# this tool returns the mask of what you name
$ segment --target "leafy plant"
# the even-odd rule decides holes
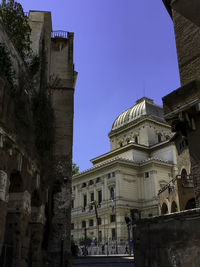
[[[16,49],[17,49],[23,60],[26,60],[32,51],[30,46],[31,42],[30,39],[31,29],[29,25],[27,16],[25,16],[23,9],[20,3],[16,2],[13,0],[2,0],[2,4],[0,4],[0,17],[1,17],[6,30],[8,34]]]
[[[78,174],[79,172],[79,165],[78,167],[76,163],[72,163],[72,175]]]
[[[3,75],[7,80],[10,85],[11,89],[14,89],[15,87],[15,75],[13,70],[11,61],[9,53],[6,47],[3,43],[0,43],[0,75]]]
[[[93,237],[89,232],[86,237],[86,245],[89,246],[90,246],[93,239]],[[85,236],[84,235],[80,235],[79,240],[79,244],[81,245],[85,245]]]

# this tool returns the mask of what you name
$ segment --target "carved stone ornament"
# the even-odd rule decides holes
[[[7,177],[7,173],[1,170],[0,171],[0,200],[7,202],[8,202],[8,192],[9,182]]]

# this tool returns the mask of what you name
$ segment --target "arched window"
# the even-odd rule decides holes
[[[135,143],[138,144],[138,138],[139,137],[135,136]]]
[[[178,209],[177,205],[175,201],[173,201],[171,207],[171,213],[179,211],[178,210]]]
[[[181,179],[186,180],[187,178],[187,173],[186,169],[183,169],[181,172]]]
[[[185,207],[185,210],[192,209],[196,208],[195,198],[193,198],[189,200],[188,201]]]
[[[161,136],[161,134],[158,134],[158,143],[160,143],[162,141]]]
[[[168,212],[168,208],[166,204],[167,203],[163,203],[161,210],[161,214],[164,215],[162,214],[167,214]]]

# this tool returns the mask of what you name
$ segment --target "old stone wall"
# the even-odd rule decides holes
[[[55,148],[54,152],[55,162],[55,181],[53,191],[53,201],[54,205],[53,210],[52,228],[48,250],[49,250],[50,260],[53,267],[59,265],[61,261],[68,266],[71,266],[71,261],[70,257],[71,251],[71,247],[70,243],[71,237],[71,190],[72,168],[72,154],[73,132],[73,119],[74,107],[73,103],[74,93],[74,86],[76,77],[76,73],[74,72],[73,57],[73,33],[68,33],[67,38],[59,37],[52,38],[51,43],[51,55],[50,76],[58,79],[58,84],[51,88],[52,103],[55,113]]]
[[[139,221],[134,229],[134,238],[135,260],[135,267],[183,267],[187,266],[196,267],[200,267],[200,246],[199,248],[200,232],[199,226],[200,220],[200,209],[195,209],[182,212],[145,219]]]
[[[4,28],[0,17],[0,43],[4,43],[6,46],[10,54],[11,59],[12,63],[12,66],[15,73],[16,79],[16,83],[19,84],[19,80],[22,74],[22,72],[25,72],[25,68],[23,60],[21,58],[18,53],[13,44],[10,40]]]

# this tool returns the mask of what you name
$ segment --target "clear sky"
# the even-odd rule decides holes
[[[162,104],[162,97],[180,86],[176,51],[173,27],[173,24],[161,0],[53,0],[18,0],[24,8],[24,11],[35,10],[52,11],[53,29],[70,31],[75,33],[74,48],[74,55],[75,69],[79,73],[75,91],[74,134],[73,157],[73,161],[79,165],[81,170],[91,167],[90,159],[100,155],[109,151],[110,147],[107,135],[111,128],[113,122],[118,115],[126,109],[134,105],[137,99],[146,96],[154,99],[155,103]]]

